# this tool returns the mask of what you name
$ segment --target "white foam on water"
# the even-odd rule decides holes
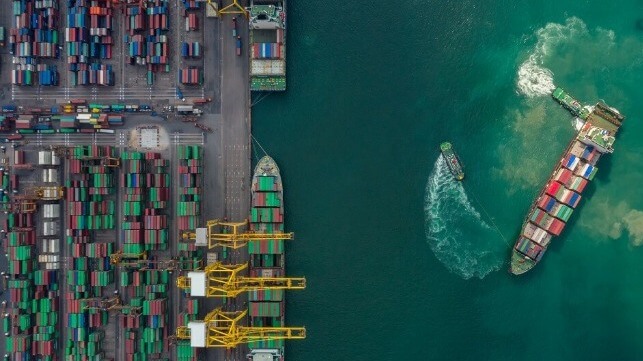
[[[481,215],[475,208],[470,201],[461,182],[456,181],[451,174],[443,157],[439,156],[435,163],[426,187],[425,206],[426,232],[428,241],[432,250],[438,259],[451,271],[466,279],[474,277],[482,278],[491,272],[500,268],[507,253],[506,245],[492,227],[483,220]]]
[[[549,95],[555,88],[552,70],[545,68],[544,63],[551,54],[552,48],[561,42],[568,41],[578,36],[589,33],[586,26],[579,18],[574,17],[566,19],[565,24],[549,23],[535,32],[537,42],[534,48],[529,54],[528,59],[521,64],[518,70],[517,88],[521,93],[529,97]]]
[[[527,61],[523,62],[519,68],[517,85],[520,92],[529,97],[549,95],[555,88],[553,81],[553,73],[548,69],[537,63],[536,57],[532,54]]]

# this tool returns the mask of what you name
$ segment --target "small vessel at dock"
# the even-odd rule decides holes
[[[462,165],[459,159],[453,150],[452,144],[448,142],[444,142],[440,144],[440,149],[445,160],[451,172],[456,180],[461,181],[464,179],[464,173]]]

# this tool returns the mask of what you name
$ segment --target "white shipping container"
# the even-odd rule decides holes
[[[43,229],[42,231],[44,236],[52,236],[57,234],[58,230],[58,223],[55,221],[45,221],[47,222],[43,222]]]
[[[38,165],[51,165],[51,161],[52,153],[51,151],[39,151],[38,154]]]
[[[274,60],[256,59],[252,59],[251,63],[251,75],[285,75],[285,60]]]
[[[53,152],[50,153],[52,153],[51,158],[51,165],[60,165],[61,163],[60,157],[58,156]]]
[[[43,208],[44,219],[45,218],[59,218],[60,216],[60,205],[58,204],[45,204]]]
[[[58,169],[53,168],[49,168],[47,169],[43,169],[42,172],[42,182],[47,183],[57,183],[58,181]]]
[[[54,239],[50,239],[49,242],[50,243],[49,248],[51,253],[60,253],[60,240],[55,238]]]

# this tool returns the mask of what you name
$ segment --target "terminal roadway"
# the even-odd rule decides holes
[[[81,133],[60,134],[62,133],[50,134],[29,134],[23,136],[31,144],[39,146],[59,145],[72,146],[79,144],[108,145],[117,145],[121,147],[125,146],[127,142],[126,132],[122,131],[114,134],[98,133],[85,134]],[[172,133],[170,136],[170,143],[173,145],[204,145],[204,133]]]
[[[68,101],[72,99],[86,99],[91,101],[102,100],[117,100],[124,101],[130,99],[166,100],[176,98],[176,88],[168,87],[159,89],[145,86],[125,87],[92,86],[84,87],[67,87],[63,86],[55,87],[46,87],[40,86],[28,87],[12,86],[11,91],[11,98],[13,101],[20,100],[61,100]],[[181,90],[185,98],[205,98],[205,92],[203,87],[190,88],[186,88]]]
[[[221,130],[219,135],[221,148],[219,155],[214,162],[206,160],[210,169],[222,170],[213,180],[218,183],[212,189],[223,188],[222,194],[216,194],[222,198],[207,197],[207,202],[224,203],[223,217],[231,221],[241,221],[247,219],[250,211],[251,149],[251,135],[248,42],[248,23],[244,16],[237,15],[237,28],[243,44],[241,57],[236,55],[236,40],[232,35],[232,15],[224,15],[216,21],[208,21],[209,25],[217,27],[219,36],[210,40],[206,36],[206,47],[210,41],[219,43],[220,64]],[[211,360],[234,361],[247,360],[247,347],[243,345],[232,350],[218,349],[206,349],[205,359]],[[204,304],[206,312],[217,307],[223,307],[227,310],[241,310],[247,307],[246,300],[248,296],[244,294],[223,304],[220,299],[206,299]],[[236,250],[230,250],[226,263],[243,263],[248,261],[247,248]],[[247,6],[247,0],[241,0],[241,6]],[[209,32],[205,33],[218,33],[215,31]],[[213,145],[208,142],[208,147]]]

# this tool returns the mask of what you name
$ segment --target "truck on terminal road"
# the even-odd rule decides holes
[[[196,105],[203,105],[207,103],[212,101],[212,99],[210,98],[201,98],[193,100],[193,104]]]
[[[190,105],[180,105],[176,107],[177,113],[180,115],[191,115],[189,114],[195,115],[199,115],[203,114],[203,111],[199,109],[194,108],[194,106]]]
[[[241,36],[237,36],[236,43],[236,55],[239,56],[241,55],[242,45]]]

